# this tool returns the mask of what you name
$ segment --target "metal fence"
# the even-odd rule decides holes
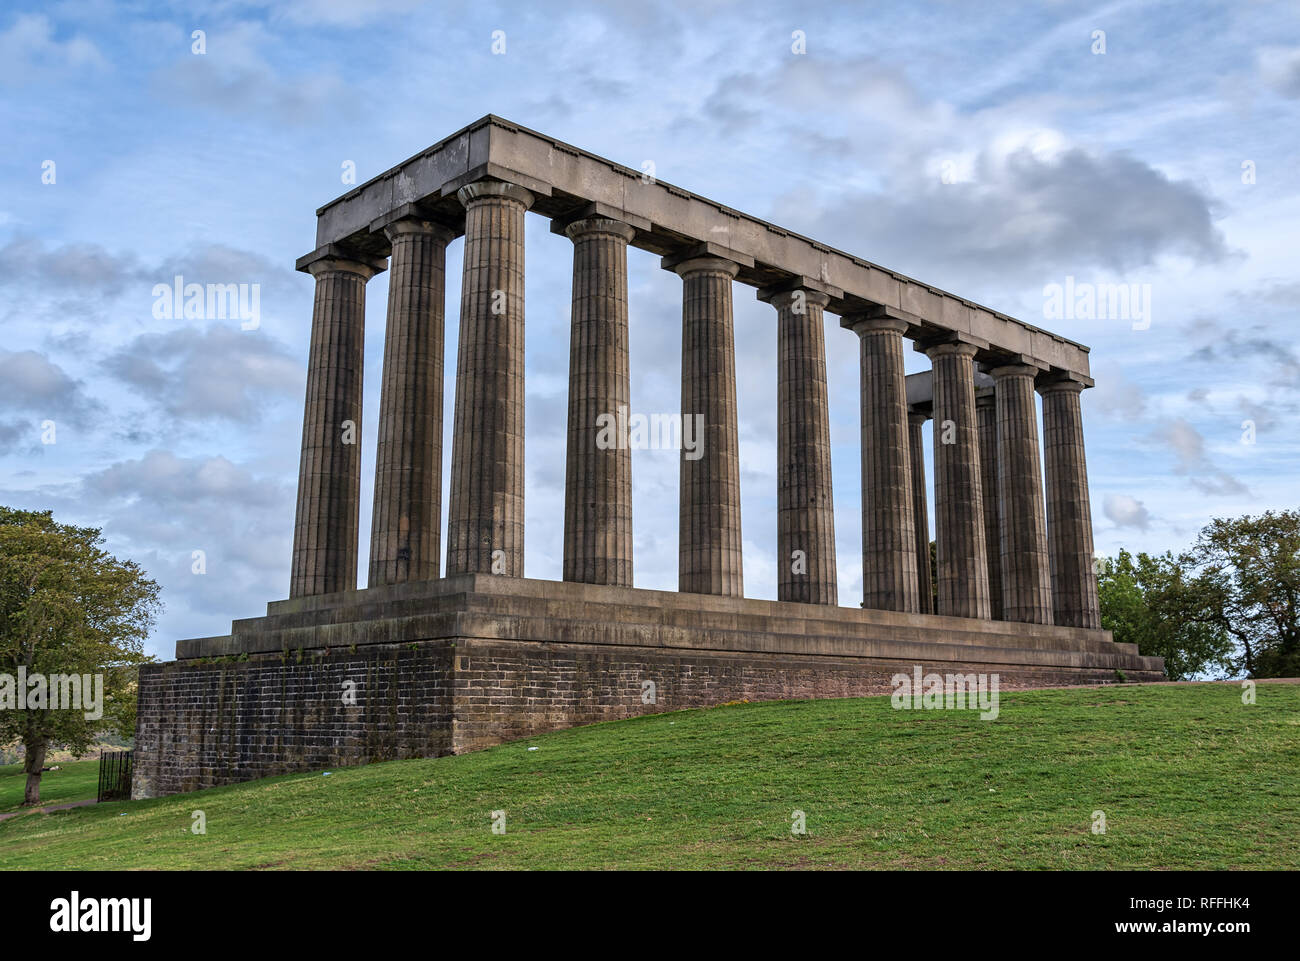
[[[133,761],[133,750],[114,752],[101,752],[97,798],[99,802],[130,799]]]

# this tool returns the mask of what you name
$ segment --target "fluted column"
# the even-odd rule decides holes
[[[480,181],[461,188],[457,196],[466,208],[466,221],[448,530],[447,575],[474,572],[522,576],[524,551],[524,221],[534,195],[521,187],[496,181]]]
[[[778,454],[778,600],[833,605],[837,603],[831,459],[823,310],[829,300],[826,294],[804,288],[774,294],[768,299],[777,311],[778,335]]]
[[[369,564],[369,587],[439,577],[443,404],[445,249],[455,235],[442,225],[419,219],[402,219],[384,228],[392,245]]]
[[[608,218],[587,218],[569,225],[565,231],[574,244],[569,381],[563,580],[632,587],[633,581],[633,552],[631,454],[625,434],[630,396],[628,337],[627,245],[635,233],[632,227]]]
[[[991,371],[995,380],[998,428],[999,466],[999,507],[1004,620],[1049,624],[1053,621],[1049,563],[1034,389],[1035,366],[1018,364],[999,367]]]
[[[682,401],[683,434],[693,429],[687,422],[699,423],[703,430],[695,438],[703,447],[692,454],[683,444],[680,466],[679,557],[679,591],[732,596],[743,596],[739,468],[732,297],[732,281],[739,269],[734,262],[705,255],[683,261],[673,268],[683,279]]]
[[[1093,565],[1093,540],[1080,402],[1080,395],[1085,385],[1068,378],[1039,385],[1043,401],[1044,437],[1044,456],[1046,472],[1046,511],[1054,620],[1059,625],[1086,628],[1101,627],[1096,574]]]
[[[937,590],[938,614],[989,620],[990,610],[982,504],[982,489],[974,391],[974,346],[966,343],[943,343],[932,346],[926,351],[932,362],[936,522]]]
[[[912,410],[908,414],[909,434],[909,451],[912,485],[912,497],[918,577],[918,596],[919,610],[923,613],[934,613],[934,599],[930,565],[928,508],[924,462],[923,426],[930,417],[928,413]]]
[[[841,323],[859,334],[861,355],[861,431],[863,526],[863,607],[917,613],[920,605],[912,490],[902,336],[908,327],[904,321],[891,318],[867,318],[855,315],[843,317]]]
[[[979,437],[982,508],[986,550],[986,566],[989,584],[990,616],[993,620],[1003,620],[1002,607],[1001,546],[1000,541],[998,467],[997,414],[994,388],[990,386],[977,389],[975,402]]]
[[[366,282],[385,267],[381,259],[348,256],[333,250],[322,256],[300,259],[300,268],[309,271],[316,280],[301,452],[290,587],[290,597],[357,589],[357,577],[361,465],[360,453]]]

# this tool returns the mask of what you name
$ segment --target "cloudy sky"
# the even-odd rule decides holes
[[[200,4],[63,2],[5,4],[0,30],[0,504],[53,509],[62,521],[102,526],[113,551],[140,561],[163,585],[166,608],[150,652],[170,657],[176,638],[218,634],[287,592],[313,281],[292,266],[314,243],[314,209],[343,192],[349,162],[361,182],[491,112],[637,169],[653,160],[658,177],[1089,345],[1097,387],[1083,396],[1097,549],[1178,550],[1210,519],[1296,505],[1300,352],[1295,340],[1300,293],[1300,15],[1294,2],[799,3],[711,0],[676,3],[310,2]],[[560,577],[571,244],[529,216],[527,293],[527,575]],[[736,305],[746,594],[775,597],[775,313],[737,286]],[[633,409],[674,413],[679,405],[680,281],[647,252],[629,251]],[[861,601],[857,338],[827,317],[841,604]],[[636,585],[676,587],[677,454],[634,452]],[[260,326],[246,331],[237,320],[155,318],[153,288],[179,274],[188,282],[260,284]],[[1046,319],[1045,287],[1126,283],[1150,293],[1150,323],[1119,317]],[[368,285],[362,560],[365,565],[387,274]],[[447,411],[452,410],[461,240],[448,251]],[[206,574],[192,574],[194,550],[206,552]],[[505,31],[505,53],[493,53],[493,31]]]

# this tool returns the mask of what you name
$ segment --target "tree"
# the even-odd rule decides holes
[[[137,665],[152,660],[143,653],[143,644],[161,608],[158,587],[135,562],[118,560],[103,550],[101,530],[58,524],[50,513],[0,507],[0,708],[0,726],[0,743],[16,737],[24,743],[27,780],[24,805],[38,804],[41,772],[49,745],[62,744],[75,753],[86,750],[102,729],[130,733],[134,726]],[[55,708],[52,676],[88,675],[102,677],[102,718],[86,717],[90,710]],[[27,683],[18,686],[20,671]]]
[[[1196,544],[1184,559],[1210,587],[1215,622],[1241,645],[1233,662],[1238,671],[1257,678],[1300,675],[1300,610],[1296,607],[1300,589],[1300,511],[1267,512],[1257,517],[1245,516],[1231,520],[1216,518],[1202,530]]]
[[[1174,681],[1209,673],[1225,676],[1232,668],[1233,639],[1218,615],[1219,588],[1213,580],[1192,570],[1186,559],[1167,553],[1155,556],[1121,550],[1116,558],[1103,558],[1098,568],[1098,583],[1102,628],[1112,631],[1116,642],[1137,644],[1140,654],[1164,657],[1167,676]]]

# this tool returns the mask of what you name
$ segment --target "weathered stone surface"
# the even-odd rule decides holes
[[[990,610],[982,506],[983,498],[974,392],[974,346],[963,343],[940,343],[927,349],[933,365],[937,586],[938,613],[961,617],[990,618]]]
[[[804,288],[774,294],[769,300],[777,311],[778,384],[777,388],[778,600],[808,603],[837,604],[837,586],[823,309],[828,299],[824,293]]]
[[[482,572],[516,577],[523,576],[524,545],[524,219],[534,195],[519,186],[493,181],[480,181],[461,188],[458,195],[466,208],[466,221],[448,530],[447,574]]]
[[[702,417],[701,450],[698,458],[682,447],[680,465],[679,591],[740,597],[743,593],[739,466],[732,298],[731,284],[738,268],[735,263],[716,257],[694,257],[671,266],[683,280],[682,389],[681,411],[685,436],[688,418]]]
[[[869,318],[849,314],[840,323],[859,335],[861,348],[861,426],[864,608],[910,612],[920,611],[909,441],[902,344],[906,323],[888,318]]]
[[[445,251],[453,232],[437,224],[419,219],[402,219],[386,228],[392,247],[378,437],[368,583],[372,586],[438,577],[440,568],[441,476],[442,457],[445,271]]]
[[[1047,533],[1050,558],[1054,622],[1059,625],[1096,629],[1101,625],[1096,574],[1093,565],[1093,539],[1080,401],[1083,384],[1072,380],[1054,380],[1038,385],[1043,401]]]
[[[1026,354],[1049,366],[1088,375],[1088,352],[1082,346],[889,269],[664,182],[647,180],[643,170],[624,166],[499,117],[487,115],[320,209],[316,243],[364,239],[370,222],[403,205],[417,201],[450,211],[457,188],[473,179],[492,177],[520,184],[537,195],[536,210],[546,216],[564,215],[577,204],[598,205],[609,215],[638,226],[633,245],[664,256],[707,243],[728,249],[728,257],[744,265],[737,280],[760,288],[778,281],[798,282],[800,278],[819,278],[832,292],[831,312],[840,314],[874,305],[900,316],[925,320],[929,328],[971,333],[1005,352]]]
[[[912,496],[918,577],[918,600],[920,613],[935,613],[934,594],[931,572],[927,490],[925,472],[923,426],[930,418],[928,413],[910,410],[908,415],[909,431],[909,452],[912,481]]]
[[[1053,623],[1050,576],[1034,388],[1034,378],[1039,370],[1031,365],[1008,365],[994,369],[998,427],[1001,566],[1003,589],[1003,616],[1006,620],[1047,624]]]
[[[996,397],[993,386],[976,388],[976,406],[981,478],[982,510],[986,550],[986,569],[989,583],[990,617],[995,620],[1002,620],[1002,590],[999,506],[997,420]]]
[[[300,465],[290,587],[290,595],[318,594],[355,588],[357,576],[361,469],[360,448],[364,359],[365,283],[385,266],[381,259],[366,257],[350,258],[329,250],[326,255],[302,264],[316,281]]]
[[[570,224],[565,231],[574,243],[573,287],[570,351],[563,569],[563,580],[631,586],[633,581],[633,552],[631,450],[620,432],[629,415],[630,383],[626,246],[634,231],[630,226],[605,218],[586,218]],[[602,418],[613,420],[614,432],[606,431],[606,445],[600,444]]]

